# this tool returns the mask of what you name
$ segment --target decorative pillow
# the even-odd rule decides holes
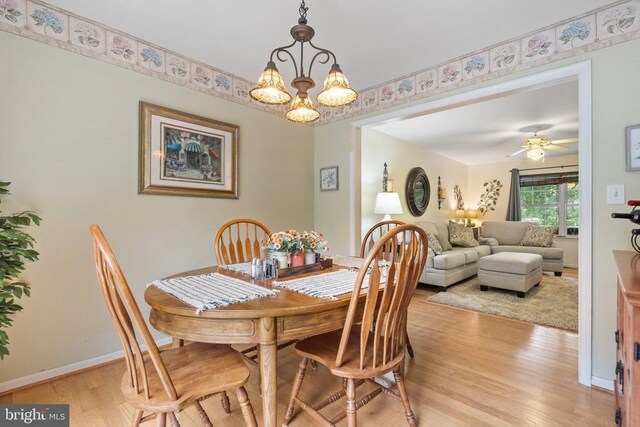
[[[494,246],[498,246],[499,244],[498,240],[494,238],[490,237],[480,237],[479,240],[479,244],[484,245],[488,245],[492,247]]]
[[[476,241],[473,235],[473,229],[464,225],[453,222],[450,222],[448,227],[449,231],[449,242],[453,245],[464,247],[474,247],[478,246],[478,242]]]
[[[443,249],[440,243],[435,235],[431,233],[427,233],[428,241],[428,245],[429,249],[432,249],[435,254],[439,255],[443,253]]]
[[[558,228],[550,226],[530,226],[526,231],[520,244],[521,246],[544,247],[551,247],[553,242],[553,236],[557,234]]]

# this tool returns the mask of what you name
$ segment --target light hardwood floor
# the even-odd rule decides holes
[[[613,394],[577,385],[577,335],[569,332],[459,309],[429,303],[425,299],[436,291],[420,286],[410,306],[409,330],[416,357],[407,364],[407,387],[420,426],[613,426]],[[71,426],[129,426],[133,411],[122,399],[119,388],[120,379],[125,369],[122,361],[0,396],[0,403],[71,403]],[[360,426],[406,426],[401,404],[382,395],[357,413]],[[278,393],[278,415],[282,416],[297,367],[298,359],[290,347],[279,352]],[[301,393],[304,400],[315,401],[340,384],[320,365],[317,371],[308,370]],[[233,414],[225,415],[216,396],[202,403],[216,426],[244,426],[237,400],[231,395]],[[260,425],[262,410],[257,385],[257,370],[252,368],[252,375],[247,388]],[[178,416],[182,426],[201,426],[195,408],[189,408]],[[316,425],[310,417],[298,410],[290,425],[306,427]],[[344,400],[328,407],[323,411],[342,411]],[[358,389],[358,395],[364,395],[367,385]]]

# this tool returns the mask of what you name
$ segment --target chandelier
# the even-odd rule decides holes
[[[358,95],[356,91],[351,88],[347,79],[337,63],[335,54],[328,50],[315,46],[311,41],[315,33],[314,29],[308,25],[306,17],[308,9],[302,0],[299,10],[300,16],[298,24],[291,28],[290,33],[294,40],[291,44],[274,49],[271,54],[269,62],[259,78],[257,84],[250,92],[251,97],[260,102],[270,104],[281,104],[290,103],[285,117],[291,121],[301,123],[313,122],[319,118],[320,114],[315,108],[308,94],[309,90],[315,86],[314,80],[310,77],[312,68],[316,60],[322,64],[327,64],[332,58],[333,64],[323,84],[323,88],[317,97],[318,104],[329,107],[338,107],[347,105],[355,101]],[[297,91],[296,95],[292,98],[275,64],[274,58],[283,63],[290,59],[293,64],[296,76],[291,84]],[[305,43],[313,48],[307,74],[304,67]],[[296,44],[300,42],[300,56],[298,65],[291,50]]]

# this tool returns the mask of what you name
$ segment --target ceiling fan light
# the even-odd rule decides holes
[[[320,118],[320,113],[315,109],[311,100],[305,93],[303,96],[297,94],[294,98],[285,116],[289,120],[298,123],[308,123],[316,121]]]
[[[348,105],[356,100],[358,96],[357,92],[351,88],[348,80],[340,68],[338,64],[334,64],[324,81],[323,86],[323,90],[318,94],[317,99],[321,105],[329,107],[336,107]]]
[[[536,160],[542,159],[545,155],[545,151],[543,149],[539,148],[534,148],[536,149],[532,149],[527,152],[527,156],[529,159]]]
[[[249,93],[254,100],[264,103],[271,104],[285,104],[291,100],[291,96],[288,92],[286,86],[282,77],[274,63],[270,61],[260,76],[256,85]]]

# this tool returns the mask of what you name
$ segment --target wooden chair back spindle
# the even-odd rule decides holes
[[[354,327],[360,325],[360,340],[359,347],[360,369],[370,368],[375,369],[392,362],[404,351],[406,332],[407,310],[426,261],[428,246],[427,234],[419,227],[409,224],[396,226],[382,236],[369,252],[365,259],[357,277],[350,303],[336,358],[336,366],[341,366],[345,361],[345,353],[348,347],[348,341]],[[359,302],[363,285],[368,278],[369,284],[364,302]],[[362,315],[357,315],[360,304],[364,304]],[[365,365],[365,357],[368,353],[373,356]],[[386,278],[380,273],[384,267],[387,271]]]
[[[240,218],[225,223],[220,229],[216,235],[214,243],[215,254],[218,265],[223,265],[247,262],[254,258],[261,257],[261,253],[260,240],[267,240],[271,233],[265,225],[252,219]]]
[[[376,224],[369,229],[362,241],[360,252],[360,257],[364,258],[384,234],[397,226],[406,224],[403,221],[391,220],[389,221],[383,221]],[[384,259],[388,260],[391,248],[387,246]]]
[[[174,400],[178,398],[176,390],[161,356],[158,348],[151,335],[123,273],[107,241],[100,228],[93,224],[90,228],[94,245],[94,258],[98,281],[106,306],[123,346],[130,385],[139,393],[143,392],[146,399],[150,398],[147,364],[134,328],[134,323],[141,336],[143,344],[148,347],[148,355],[169,399]]]

